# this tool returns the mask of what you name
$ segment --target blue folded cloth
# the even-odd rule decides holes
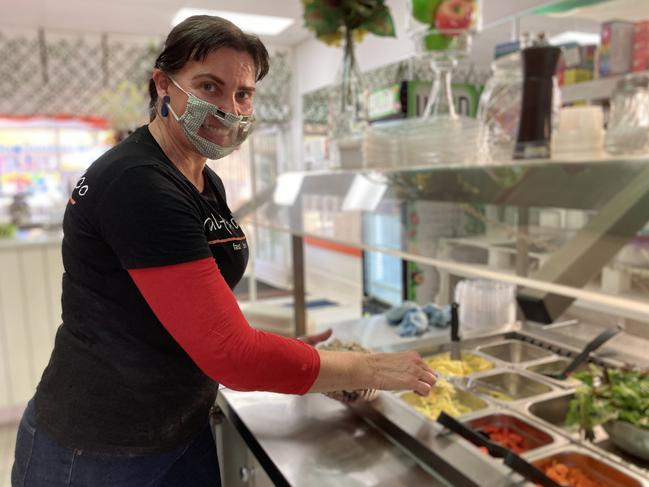
[[[400,325],[399,335],[403,337],[420,335],[428,329],[429,325],[428,318],[424,312],[418,309],[412,309],[405,315]]]
[[[451,306],[449,305],[442,307],[437,306],[434,304],[430,303],[422,306],[422,311],[427,315],[429,322],[430,326],[440,328],[444,328],[450,325],[451,317]]]
[[[430,303],[420,307],[416,303],[406,300],[403,304],[393,307],[385,313],[386,319],[390,325],[400,327],[399,335],[403,337],[415,336],[423,334],[431,327],[444,328],[450,324],[451,316],[451,306],[440,307]]]
[[[407,313],[413,310],[417,310],[419,307],[416,303],[409,301],[404,301],[401,305],[393,307],[386,312],[385,315],[388,322],[392,325],[396,325],[401,323]]]

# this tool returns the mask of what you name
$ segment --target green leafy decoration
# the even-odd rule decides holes
[[[303,16],[306,27],[315,33],[317,38],[328,44],[338,45],[345,37],[346,32],[350,32],[355,40],[360,40],[365,32],[369,32],[379,36],[395,36],[395,29],[393,20],[388,7],[385,4],[385,0],[303,0],[304,10]]]
[[[384,5],[378,7],[371,17],[364,25],[367,30],[372,33],[379,36],[388,36],[393,37],[396,35],[394,23],[388,7]]]

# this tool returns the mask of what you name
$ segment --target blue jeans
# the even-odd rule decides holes
[[[209,424],[189,443],[169,453],[141,455],[124,455],[100,454],[62,447],[58,444],[40,428],[36,428],[33,401],[30,401],[24,413],[18,430],[15,453],[15,459],[12,471],[12,487],[98,487],[102,486],[119,487],[220,487],[220,476],[215,444]]]

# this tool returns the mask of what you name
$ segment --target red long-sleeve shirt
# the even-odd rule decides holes
[[[318,375],[320,364],[319,355],[314,348],[296,339],[283,337],[252,328],[247,322],[233,294],[221,274],[213,258],[207,258],[180,264],[129,270],[130,275],[156,316],[166,329],[207,376],[232,389],[248,391],[258,390],[297,394],[304,394],[309,390]]]

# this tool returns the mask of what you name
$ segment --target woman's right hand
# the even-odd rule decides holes
[[[345,390],[349,391],[363,389],[398,390],[411,390],[423,396],[427,395],[436,382],[436,373],[428,367],[416,351],[408,351],[396,353],[370,353],[318,350],[321,363],[319,374],[309,392],[329,392]]]
[[[382,390],[411,390],[423,396],[427,396],[437,379],[436,373],[426,364],[416,351],[407,351],[396,353],[375,353],[366,355],[372,372],[374,388]]]

